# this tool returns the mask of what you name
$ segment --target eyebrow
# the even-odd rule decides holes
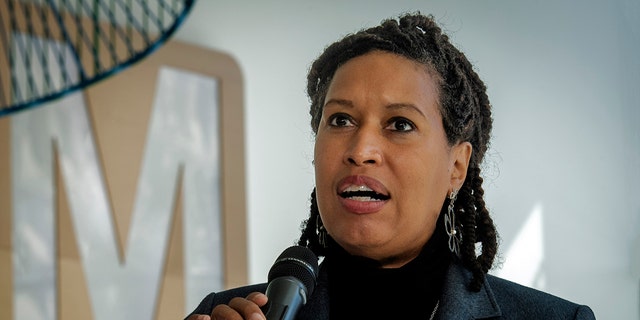
[[[327,101],[324,104],[323,108],[331,104],[335,104],[352,108],[354,107],[353,103],[349,100],[341,99],[331,99]]]
[[[409,103],[395,103],[387,106],[388,109],[397,110],[406,110],[406,109],[415,111],[416,112],[426,119],[427,117],[418,107],[413,104]]]
[[[413,104],[409,103],[394,103],[384,106],[388,109],[395,110],[412,110],[416,112],[426,119],[427,117],[418,107]],[[352,101],[344,99],[331,99],[325,102],[324,107],[327,107],[328,105],[335,104],[341,106],[350,108],[354,108],[354,105]]]

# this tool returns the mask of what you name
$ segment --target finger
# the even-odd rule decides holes
[[[188,317],[187,320],[211,320],[211,317],[207,315],[197,315],[195,314]]]
[[[262,311],[258,305],[252,301],[248,300],[244,298],[237,297],[232,299],[229,303],[229,307],[233,308],[235,310],[245,318],[242,319],[259,320],[266,320],[266,318],[263,314]]]
[[[268,297],[264,294],[260,292],[253,292],[248,295],[246,299],[251,301],[253,302],[260,307],[262,307],[267,303],[268,299]]]
[[[218,305],[212,310],[211,319],[216,320],[242,320],[246,319],[253,320],[265,320],[265,318],[261,311],[256,312],[246,311],[251,309],[244,306],[248,304],[253,304],[257,309],[257,306],[251,302],[245,299],[241,298],[235,298],[229,303],[239,309],[237,310],[232,307],[228,305]],[[242,310],[243,306],[245,311]],[[256,310],[260,310],[259,308]]]
[[[227,305],[217,305],[212,311],[211,317],[209,317],[213,320],[242,320],[244,319],[238,312]],[[187,319],[190,320],[192,319]]]

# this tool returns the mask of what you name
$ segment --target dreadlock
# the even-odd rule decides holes
[[[380,25],[351,34],[327,47],[311,66],[307,79],[307,93],[311,101],[311,128],[317,133],[327,90],[335,72],[339,67],[351,59],[375,50],[380,50],[397,54],[424,65],[433,76],[437,83],[439,97],[439,107],[445,132],[450,145],[454,145],[462,141],[468,141],[473,148],[466,179],[458,194],[455,209],[457,229],[462,231],[462,239],[459,257],[463,265],[474,274],[469,286],[471,290],[478,291],[483,283],[485,275],[491,267],[497,251],[497,235],[493,222],[485,205],[480,165],[488,147],[492,127],[491,108],[485,86],[464,54],[451,44],[448,37],[435,22],[432,16],[425,16],[417,13],[404,15],[397,20],[391,19],[383,21]],[[311,195],[311,208],[309,218],[303,222],[301,236],[297,244],[308,247],[319,256],[325,256],[326,250],[319,242],[317,232],[318,228],[319,212],[314,189]],[[443,205],[443,211],[449,203],[447,199]],[[480,255],[475,249],[478,243]]]

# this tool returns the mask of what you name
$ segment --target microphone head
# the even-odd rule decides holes
[[[307,296],[311,296],[315,288],[317,275],[318,275],[318,258],[311,250],[306,247],[300,246],[293,246],[284,250],[276,260],[269,272],[268,277],[268,281],[271,282],[272,280],[280,277],[291,276],[299,280],[304,285],[307,290]]]

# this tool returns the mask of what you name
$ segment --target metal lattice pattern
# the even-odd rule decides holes
[[[0,0],[0,116],[5,115],[34,106],[87,86],[106,77],[143,58],[169,38],[182,22],[196,0]]]

